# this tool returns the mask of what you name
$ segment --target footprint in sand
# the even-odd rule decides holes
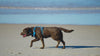
[[[14,55],[17,56],[22,54],[22,52],[12,51],[9,52],[10,55]]]

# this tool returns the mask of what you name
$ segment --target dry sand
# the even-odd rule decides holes
[[[86,26],[84,25],[85,26],[73,25],[39,25],[25,24],[27,25],[23,24],[0,24],[0,56],[100,56],[100,26]],[[62,45],[61,43],[59,48],[55,48],[55,47],[57,43],[57,42],[53,40],[50,38],[44,40],[45,42],[45,49],[38,49],[42,46],[41,41],[38,41],[34,43],[32,48],[28,47],[30,46],[30,41],[35,38],[28,36],[30,37],[22,38],[24,37],[20,36],[20,32],[21,32],[23,28],[27,27],[31,27],[29,26],[46,26],[50,27],[51,26],[62,27],[68,29],[74,29],[75,31],[71,33],[66,33],[62,34],[64,35],[64,40],[66,43],[66,49],[61,49]]]

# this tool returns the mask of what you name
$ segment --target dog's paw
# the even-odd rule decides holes
[[[40,47],[40,49],[44,49],[44,47]]]
[[[58,46],[55,47],[58,48]]]
[[[33,45],[30,45],[30,49],[32,46]]]
[[[65,49],[65,47],[61,48],[64,49]]]

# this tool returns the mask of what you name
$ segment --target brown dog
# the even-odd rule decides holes
[[[45,45],[44,42],[44,38],[52,37],[52,39],[56,40],[58,43],[56,47],[57,48],[61,41],[63,45],[63,49],[65,49],[65,43],[63,39],[62,29],[64,32],[70,33],[75,30],[69,30],[59,27],[44,27],[43,29],[43,33],[42,35],[41,28],[40,27],[36,27],[35,34],[36,32],[35,36],[36,38],[35,39],[31,41],[30,47],[32,47],[33,42],[35,42],[39,40],[41,40],[43,46],[39,49],[43,49]],[[33,31],[34,27],[28,27],[24,29],[22,33],[21,31],[21,35],[24,37],[28,36],[32,36],[33,38]]]

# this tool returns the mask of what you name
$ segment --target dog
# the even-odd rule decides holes
[[[41,31],[41,27],[27,27],[28,28],[24,28],[23,31],[23,33],[22,31],[20,35],[22,35],[24,37],[31,36],[36,38],[32,40],[31,39],[30,47],[34,46],[33,45],[33,41],[34,42],[41,40],[43,46],[41,47],[40,48],[40,49],[44,49],[45,45],[44,42],[44,38],[46,38],[50,37],[58,42],[58,44],[56,46],[57,49],[61,41],[63,45],[63,48],[61,49],[65,49],[65,41],[63,39],[63,35],[62,31],[67,32],[65,33],[70,33],[74,31],[75,30],[71,30],[65,29],[61,27],[43,27]],[[35,30],[33,29],[35,28]],[[35,32],[35,36],[34,34]]]

